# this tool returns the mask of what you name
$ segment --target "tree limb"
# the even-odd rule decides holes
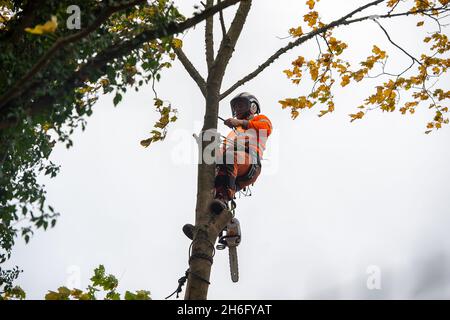
[[[221,82],[227,65],[232,56],[235,46],[245,23],[247,16],[251,6],[252,0],[243,0],[240,4],[232,23],[227,33],[222,40],[214,63],[213,70],[209,73],[207,82]]]
[[[137,35],[132,39],[123,42],[119,44],[113,45],[98,54],[87,62],[61,85],[56,95],[45,95],[34,100],[26,110],[27,114],[32,115],[38,114],[46,109],[50,109],[55,102],[57,98],[64,94],[64,93],[82,85],[94,71],[105,68],[108,63],[114,59],[121,57],[138,48],[143,44],[158,38],[173,35],[184,31],[203,21],[210,16],[224,9],[241,1],[242,0],[225,0],[219,4],[207,9],[196,15],[180,23],[172,23],[164,28],[153,29],[144,31]],[[8,128],[17,124],[17,119],[11,118],[0,122],[0,129]],[[13,107],[13,103],[11,102],[4,107],[8,109]]]
[[[211,68],[214,62],[214,41],[213,30],[214,20],[213,16],[211,16],[206,19],[205,36],[205,47],[206,59],[208,70]],[[214,5],[214,0],[207,0],[206,5],[206,10]]]
[[[68,44],[73,43],[87,36],[99,27],[114,13],[144,2],[147,0],[135,0],[128,3],[106,8],[92,24],[83,30],[67,37],[57,39],[50,49],[38,60],[30,70],[5,93],[0,98],[0,109],[7,103],[22,93],[27,88],[26,84],[49,63],[52,57],[61,49]]]
[[[373,15],[367,16],[362,17],[349,20],[346,21],[346,25],[370,19],[377,19],[392,18],[396,17],[414,15],[423,13],[436,11],[440,13],[450,11],[450,9],[447,4],[443,6],[417,10],[402,12],[394,14],[377,15]]]
[[[300,37],[295,41],[289,43],[284,47],[278,50],[263,63],[252,72],[238,81],[228,89],[220,95],[220,99],[222,100],[239,87],[254,78],[283,54],[295,47],[300,45],[314,37],[328,30],[338,26],[347,25],[371,19],[377,19],[392,18],[402,16],[406,16],[438,10],[439,11],[443,10],[444,12],[450,10],[447,5],[441,7],[424,9],[393,14],[388,13],[388,14],[376,16],[372,15],[362,17],[349,20],[348,19],[357,13],[362,11],[372,6],[378,5],[380,3],[384,0],[378,0],[367,4],[355,10],[343,17]]]
[[[23,11],[20,14],[20,19],[8,20],[8,27],[10,23],[11,24],[17,23],[18,25],[10,28],[0,39],[3,42],[10,39],[12,42],[16,42],[21,32],[23,32],[24,28],[32,23],[36,16],[37,9],[41,6],[44,5],[42,0],[36,0],[34,1],[28,1],[25,6]]]
[[[227,32],[226,29],[225,21],[224,20],[223,11],[220,11],[219,14],[219,18],[221,26],[222,32],[223,37],[225,37]],[[222,0],[218,0],[218,3],[222,2],[220,1]]]
[[[285,47],[279,49],[262,64],[256,69],[252,72],[238,81],[227,90],[220,95],[220,99],[223,99],[239,87],[245,83],[251,80],[264,70],[283,54],[295,47],[300,45],[318,35],[332,28],[342,24],[349,18],[358,13],[368,8],[379,4],[385,0],[377,0],[360,7],[346,15],[334,21],[327,25],[312,31],[300,37],[296,40],[287,44]]]
[[[423,64],[420,61],[410,54],[408,52],[393,41],[390,36],[386,29],[376,20],[374,19],[373,21],[381,28],[384,33],[391,44],[392,44],[399,49],[404,53],[410,58],[411,58],[413,62],[416,62],[421,65]]]
[[[196,83],[200,89],[204,97],[206,97],[206,83],[204,79],[197,70],[185,54],[181,48],[175,48],[174,50],[178,57],[180,61],[183,65],[186,70],[191,77]]]

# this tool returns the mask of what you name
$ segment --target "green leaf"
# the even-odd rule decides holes
[[[124,295],[125,300],[136,300],[136,295],[129,291],[126,291],[125,296]]]
[[[118,106],[117,105],[122,99],[122,95],[120,93],[116,93],[115,98],[114,96],[113,102],[114,106]]]

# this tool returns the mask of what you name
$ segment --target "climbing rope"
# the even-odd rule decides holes
[[[204,259],[208,261],[213,265],[213,258],[215,255],[215,248],[213,243],[207,239],[197,238],[191,242],[189,247],[188,260],[188,264],[190,265],[192,259],[198,258],[199,259]],[[179,298],[179,295],[182,291],[182,289],[186,282],[188,278],[189,274],[190,274],[209,285],[211,284],[208,280],[193,272],[188,268],[185,273],[185,275],[178,279],[178,286],[176,290],[171,294],[164,299],[168,299],[175,294],[177,299]],[[208,243],[212,247],[213,251],[211,256],[204,254],[199,253],[191,254],[192,247],[195,241],[203,241]]]
[[[182,291],[182,289],[188,277],[190,270],[189,272],[189,268],[188,268],[185,273],[185,275],[178,280],[178,286],[176,290],[171,294],[164,299],[168,299],[171,297],[175,294],[177,299],[179,298],[179,293],[183,292]]]
[[[212,266],[213,262],[213,258],[215,255],[215,249],[214,244],[212,244],[209,240],[200,238],[196,238],[198,239],[193,240],[190,245],[189,247],[188,260],[189,266],[192,259],[197,258],[204,259],[210,262]],[[192,254],[191,251],[193,244],[197,241],[203,241],[207,243],[208,243],[213,250],[212,253],[212,255],[210,256],[206,254],[196,253],[197,254]]]
[[[191,272],[189,268],[188,268],[185,273],[185,275],[178,280],[178,286],[176,290],[171,294],[164,299],[168,299],[171,297],[175,294],[176,294],[176,298],[178,299],[184,285],[188,278],[189,274],[190,274],[205,282],[206,282],[209,286],[210,282],[197,274],[193,272]]]

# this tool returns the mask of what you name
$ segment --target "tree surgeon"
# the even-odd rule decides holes
[[[221,148],[216,156],[216,175],[214,185],[214,198],[210,205],[211,212],[215,214],[219,214],[224,210],[229,208],[229,201],[234,206],[235,193],[245,188],[250,185],[254,184],[261,172],[261,159],[266,145],[267,139],[272,131],[272,124],[268,117],[260,113],[260,104],[255,96],[247,92],[243,92],[234,97],[230,103],[233,117],[224,121],[224,124],[233,129],[224,140]],[[183,231],[188,238],[192,240],[194,227],[191,223],[183,226]]]

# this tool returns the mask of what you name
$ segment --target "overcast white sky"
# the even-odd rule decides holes
[[[448,184],[450,176],[449,127],[430,135],[423,134],[426,123],[433,116],[424,106],[412,117],[373,111],[362,121],[350,123],[348,114],[353,113],[380,78],[362,86],[350,86],[336,93],[336,113],[318,119],[318,109],[304,114],[293,122],[287,110],[282,110],[277,100],[307,93],[311,88],[307,85],[293,86],[282,72],[298,54],[314,57],[317,52],[316,42],[310,42],[285,55],[256,79],[237,91],[251,91],[261,101],[262,111],[273,121],[274,133],[270,138],[262,173],[253,191],[253,197],[238,200],[237,216],[241,222],[243,241],[238,248],[240,280],[237,284],[231,282],[226,251],[217,251],[211,277],[209,299],[408,298],[450,298],[450,275],[447,271],[450,253]],[[192,133],[198,133],[203,118],[204,102],[198,89],[178,61],[157,86],[158,94],[179,108],[179,120],[171,126],[167,139],[144,150],[139,144],[158,117],[152,105],[151,88],[127,94],[117,109],[112,106],[112,96],[103,96],[95,107],[85,132],[74,134],[74,147],[67,151],[63,145],[56,146],[51,158],[62,167],[57,179],[42,181],[47,185],[49,203],[62,213],[55,228],[46,232],[38,232],[27,246],[20,240],[8,265],[18,265],[25,270],[18,282],[27,292],[29,298],[43,298],[47,290],[63,285],[86,286],[94,268],[101,263],[120,279],[120,290],[149,289],[154,299],[162,299],[176,288],[178,279],[186,271],[189,241],[181,232],[182,225],[194,219],[196,188],[196,150]],[[298,25],[306,9],[304,1],[285,0],[281,1],[255,1],[229,67],[224,89],[255,68],[288,40],[281,40],[291,27]],[[374,43],[391,52],[392,60],[388,66],[396,72],[408,64],[409,59],[389,45],[373,21],[338,30],[335,34],[349,44],[348,59],[363,60]],[[184,50],[204,76],[205,72],[203,34],[203,24],[184,35]],[[384,25],[392,30],[392,38],[407,48],[416,50],[415,22],[405,20],[395,23],[384,21]],[[321,0],[318,6],[325,21],[336,18],[369,1],[341,1]],[[381,290],[369,290],[366,284],[370,265],[381,271]],[[181,10],[188,15],[197,1],[179,1]],[[220,114],[224,117],[230,116],[229,97],[223,101]],[[229,22],[234,9],[228,9],[225,18]],[[220,126],[221,133],[228,133],[227,127]]]

